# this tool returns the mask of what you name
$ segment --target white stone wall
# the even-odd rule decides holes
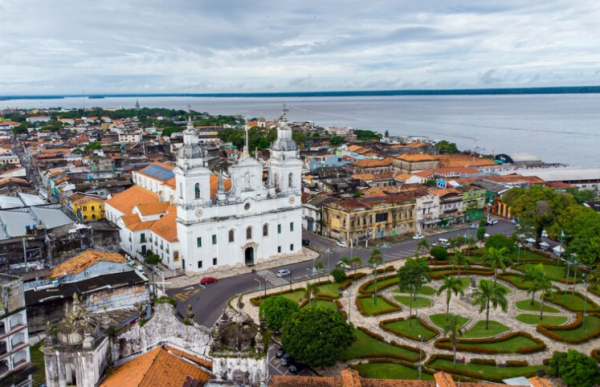
[[[224,357],[222,358],[217,357],[213,358],[213,372],[216,377],[225,380],[232,380],[241,384],[240,377],[248,380],[252,386],[259,386],[261,383],[266,381],[268,369],[268,362],[266,356],[259,359],[249,358]]]

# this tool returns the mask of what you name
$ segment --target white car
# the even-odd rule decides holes
[[[290,275],[291,273],[291,271],[287,269],[281,269],[277,271],[277,276],[281,278],[281,277],[285,277]]]
[[[469,227],[471,229],[476,229],[478,228],[478,224],[476,223],[471,223]]]
[[[337,246],[345,248],[347,247],[345,243],[346,242],[340,241],[339,240],[336,244]]]
[[[484,238],[489,238],[490,236],[490,234],[486,233],[484,234]]]
[[[424,238],[425,237],[421,234],[415,234],[413,237],[414,240],[419,240]]]
[[[351,268],[351,266],[341,261],[340,260],[337,264],[338,267],[344,270],[350,270]]]
[[[545,238],[548,238],[548,234],[545,229],[544,231],[543,229],[541,236]]]

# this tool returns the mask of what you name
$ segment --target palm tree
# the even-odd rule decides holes
[[[497,287],[493,286],[487,281],[479,281],[478,290],[473,293],[473,305],[480,305],[480,314],[486,309],[486,330],[489,329],[489,316],[490,306],[496,309],[499,305],[503,312],[507,312],[508,302],[506,298],[507,289],[503,287]]]
[[[372,252],[370,257],[368,261],[368,263],[374,267],[375,278],[376,276],[377,278],[377,273],[376,268],[377,266],[382,264],[383,262],[383,258],[381,252],[382,251],[377,248],[372,251]]]
[[[315,283],[309,283],[306,288],[305,297],[309,299],[308,303],[309,305],[313,298],[315,300],[314,305],[316,308],[317,300],[317,296],[320,292],[320,290],[317,284]]]
[[[355,271],[355,276],[356,274],[357,268],[358,268],[362,267],[363,263],[362,258],[358,256],[352,257],[351,262],[351,263],[354,267]]]
[[[464,292],[461,279],[453,276],[445,277],[444,276],[444,280],[437,293],[438,296],[446,290],[446,299],[447,305],[446,320],[448,320],[449,310],[449,306],[453,292],[456,295],[460,294],[464,296]]]
[[[349,267],[351,266],[352,262],[351,263],[351,258],[346,256],[341,256],[339,262],[340,262]]]
[[[486,254],[483,258],[484,262],[489,264],[494,271],[494,287],[496,287],[497,279],[497,270],[500,269],[504,272],[506,271],[506,268],[512,264],[512,260],[507,256],[508,250],[505,246],[499,249],[490,246]]]
[[[527,293],[532,294],[531,305],[534,305],[534,301],[536,292],[540,290],[539,285],[539,278],[547,276],[543,270],[543,264],[539,264],[534,266],[526,266],[526,269],[522,277],[522,281],[528,281],[532,283],[531,287],[527,289]]]
[[[559,290],[559,288],[553,284],[551,279],[547,276],[545,272],[542,271],[540,276],[537,279],[537,289],[541,292],[540,296],[541,300],[540,316],[540,320],[544,319],[543,318],[543,312],[545,297],[551,297],[553,294],[553,292]]]
[[[461,325],[458,320],[458,316],[453,315],[444,328],[444,334],[450,337],[452,341],[453,351],[453,362],[454,368],[456,365],[456,353],[457,349],[456,346],[458,338],[462,336],[464,332]]]
[[[423,238],[424,239],[420,239],[416,246],[417,250],[417,251],[421,250],[425,253],[429,251],[429,247],[430,247],[428,242],[427,239]]]
[[[453,268],[458,268],[458,277],[460,280],[460,271],[463,266],[466,269],[468,269],[470,265],[468,257],[463,253],[460,251],[458,251],[450,257],[450,261],[452,265]]]
[[[471,249],[474,249],[476,246],[476,242],[475,238],[471,237],[467,237],[465,241],[465,243],[467,246],[467,254],[470,254]]]

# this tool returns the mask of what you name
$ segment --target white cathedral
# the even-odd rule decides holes
[[[280,119],[276,138],[271,148],[271,156],[266,165],[268,177],[264,183],[265,166],[249,154],[247,131],[245,145],[241,158],[231,168],[229,181],[222,174],[215,176],[208,167],[208,159],[204,150],[198,143],[197,133],[190,124],[183,133],[184,143],[177,153],[177,161],[172,173],[175,178],[151,176],[143,170],[133,177],[137,190],[149,190],[157,199],[148,198],[149,204],[140,204],[145,192],[130,193],[129,196],[140,198],[127,201],[127,191],[116,195],[106,202],[107,217],[121,228],[122,247],[138,256],[149,249],[160,254],[164,264],[171,268],[180,268],[189,273],[200,272],[222,267],[248,266],[300,252],[302,235],[301,172],[303,166],[284,113]],[[165,164],[161,164],[153,169],[165,168]],[[162,202],[165,208],[156,210]],[[156,181],[162,179],[162,185]]]

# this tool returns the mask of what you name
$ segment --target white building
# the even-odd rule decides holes
[[[177,229],[183,266],[186,272],[197,272],[218,267],[250,266],[266,260],[277,259],[287,254],[293,254],[301,251],[302,214],[301,193],[301,175],[302,163],[298,157],[298,149],[284,115],[280,120],[277,139],[271,149],[271,158],[268,162],[268,182],[263,182],[263,165],[250,155],[246,146],[240,160],[231,170],[232,188],[226,193],[223,176],[219,176],[216,199],[211,198],[210,181],[211,175],[204,150],[199,146],[196,133],[189,129],[184,132],[184,144],[178,152],[177,166],[174,171],[176,178]]]
[[[27,367],[30,363],[29,338],[23,286],[22,282],[19,278],[3,274],[0,274],[0,379],[11,373]]]
[[[119,132],[118,137],[119,135],[119,143],[138,143],[142,142],[143,135],[143,131],[142,130],[138,130],[136,131],[129,131]]]
[[[420,233],[422,230],[436,227],[439,221],[440,207],[440,197],[428,192],[427,194],[416,198],[416,225],[417,233]]]

